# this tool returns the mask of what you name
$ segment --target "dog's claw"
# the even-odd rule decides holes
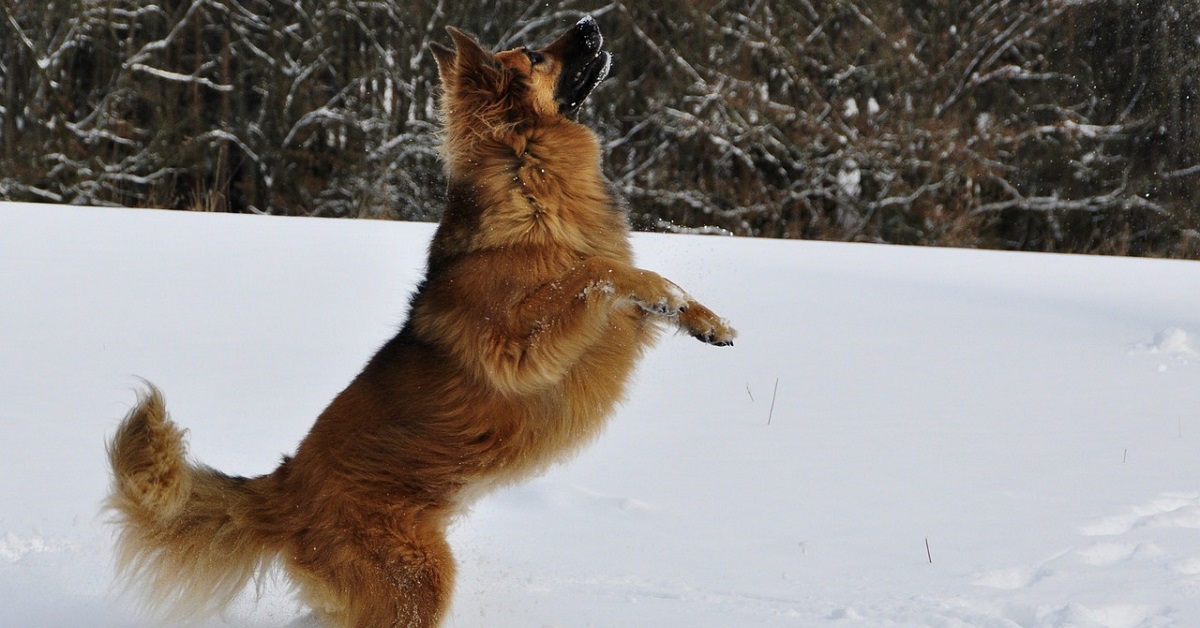
[[[720,347],[729,346],[733,346],[733,340],[718,340],[713,332],[707,332],[705,333],[697,333],[691,334],[693,337],[707,344]]]

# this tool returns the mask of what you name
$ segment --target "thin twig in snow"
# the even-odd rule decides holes
[[[777,377],[775,384],[771,404],[769,411],[768,420],[767,425],[770,425],[773,415],[773,411],[775,404],[779,381]]]

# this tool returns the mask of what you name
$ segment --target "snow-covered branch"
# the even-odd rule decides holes
[[[971,214],[985,214],[1016,210],[1044,213],[1095,212],[1113,209],[1130,210],[1146,210],[1165,216],[1168,212],[1161,205],[1134,195],[1119,193],[1112,193],[1103,195],[1078,199],[1064,199],[1053,197],[1016,198],[984,204],[972,210]]]
[[[182,83],[192,83],[206,87],[221,92],[233,92],[234,86],[227,84],[219,84],[214,82],[207,78],[194,75],[188,75],[170,71],[150,66],[140,63],[135,63],[128,66],[129,70],[137,72],[143,72],[162,79]]]

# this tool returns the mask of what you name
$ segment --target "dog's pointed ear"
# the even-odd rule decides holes
[[[443,84],[447,83],[454,73],[456,58],[456,54],[454,50],[437,42],[430,43],[430,49],[435,59],[438,69],[439,77]]]
[[[484,50],[474,38],[466,33],[452,26],[447,26],[446,30],[453,40],[455,45],[458,61],[460,65],[477,65],[486,63],[490,56],[488,52]]]

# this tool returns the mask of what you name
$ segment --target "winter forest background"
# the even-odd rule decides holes
[[[458,25],[494,48],[542,44],[587,12],[597,17],[617,58],[613,76],[600,87],[582,116],[604,136],[607,172],[631,206],[635,227],[652,230],[729,232],[740,235],[1200,258],[1200,75],[1200,0],[673,0],[448,2],[440,0],[0,0],[0,199],[282,214],[432,220],[441,212],[444,183],[437,153],[436,69],[427,49],[431,41],[447,42],[443,25]]]

